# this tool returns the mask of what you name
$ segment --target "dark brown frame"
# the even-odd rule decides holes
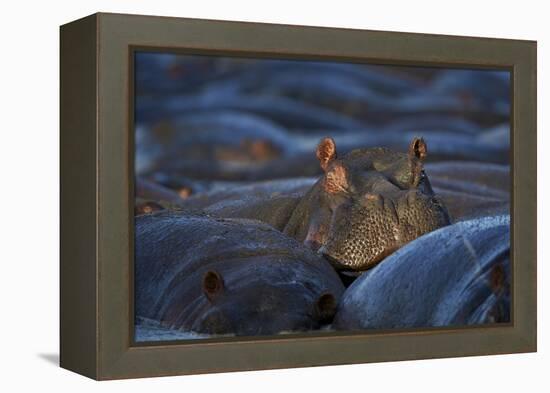
[[[526,352],[536,351],[536,42],[527,41],[248,23],[99,13],[65,25],[61,27],[61,319],[60,366],[96,379],[108,379],[384,361]],[[233,338],[138,345],[133,342],[132,277],[133,251],[133,184],[132,53],[139,49],[261,57],[312,58],[391,64],[510,69],[513,81],[512,120],[512,223],[513,297],[512,324],[485,327],[428,329],[409,331],[373,331],[357,333],[330,333],[252,338]]]

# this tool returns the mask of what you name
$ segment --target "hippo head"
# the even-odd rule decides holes
[[[285,229],[285,233],[292,235],[323,255],[339,270],[366,270],[403,245],[428,232],[449,224],[449,216],[446,209],[434,194],[423,168],[423,163],[427,154],[427,146],[422,138],[416,138],[411,142],[407,153],[400,153],[384,148],[370,148],[353,150],[342,158],[337,157],[335,142],[330,138],[324,138],[317,147],[317,155],[324,174],[299,204],[294,215]]]
[[[330,323],[335,315],[337,299],[330,291],[318,293],[314,287],[307,288],[300,284],[287,283],[283,285],[260,281],[255,285],[249,285],[235,288],[240,284],[225,286],[224,277],[219,271],[209,270],[203,275],[202,286],[203,295],[207,300],[202,316],[194,320],[192,330],[198,332],[210,334],[263,335],[270,335],[285,332],[305,331],[318,328],[324,324]]]

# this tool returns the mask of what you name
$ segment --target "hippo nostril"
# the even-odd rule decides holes
[[[323,256],[327,255],[326,245],[323,245],[317,249],[317,253]]]
[[[382,196],[380,194],[374,193],[367,193],[363,195],[363,197],[365,202],[370,205],[370,204],[374,204],[377,208],[382,208],[384,204],[384,200]]]
[[[304,240],[304,245],[310,249],[314,251],[318,250],[322,244],[318,242],[318,241],[314,239],[310,239],[306,238],[305,242]]]
[[[369,193],[365,194],[365,199],[373,201],[376,201],[381,199],[381,196],[378,194]]]
[[[438,197],[434,195],[430,198],[430,202],[435,206],[440,208],[444,206],[443,205],[441,201]]]

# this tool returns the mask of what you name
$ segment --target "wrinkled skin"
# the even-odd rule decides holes
[[[453,222],[455,222],[482,216],[510,214],[510,169],[508,165],[472,162],[450,162],[431,163],[428,167],[431,182],[434,190],[444,203]]]
[[[510,322],[510,216],[505,216],[483,217],[457,223],[440,229],[418,239],[399,250],[376,267],[360,276],[346,291],[339,304],[333,327],[344,330],[381,329],[473,325],[480,324]]]
[[[156,321],[167,328],[206,334],[267,335],[290,331],[305,331],[319,328],[331,321],[344,288],[336,273],[324,259],[268,225],[258,221],[237,219],[215,219],[166,211],[136,217],[135,266],[135,291],[136,317]]]
[[[423,234],[449,224],[449,216],[442,202],[435,196],[423,168],[423,162],[427,153],[427,147],[422,139],[415,139],[411,142],[408,153],[400,153],[382,148],[358,149],[349,153],[341,159],[337,158],[335,142],[330,138],[324,138],[318,146],[317,156],[325,173],[298,204],[284,229],[284,233],[293,237],[325,256],[336,268],[346,270],[365,270],[375,265],[394,251]]]

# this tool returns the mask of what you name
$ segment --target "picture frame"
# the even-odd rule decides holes
[[[536,351],[537,334],[536,293],[536,42],[532,41],[298,26],[100,13],[60,26],[61,153],[60,354],[61,367],[98,380],[390,361],[528,352]],[[262,337],[231,337],[190,342],[137,344],[133,342],[133,96],[133,52],[140,49],[198,54],[225,54],[296,59],[324,59],[394,65],[446,66],[505,69],[512,73],[511,140],[512,193],[511,214],[512,296],[512,323],[489,327],[433,328],[418,330],[385,330]]]

